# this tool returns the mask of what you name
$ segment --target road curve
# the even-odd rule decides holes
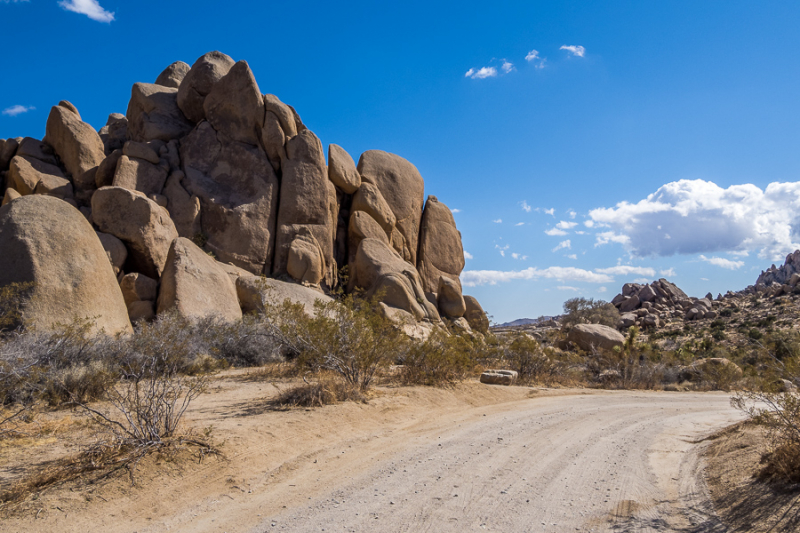
[[[724,531],[707,506],[707,497],[698,450],[703,437],[743,417],[729,406],[729,396],[722,393],[675,393],[619,391],[547,397],[474,409],[447,420],[423,421],[394,435],[380,458],[365,468],[354,468],[351,476],[343,476],[333,490],[265,519],[252,533],[280,531],[427,532],[492,531],[496,532],[635,531]]]

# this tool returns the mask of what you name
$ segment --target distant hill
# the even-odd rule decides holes
[[[551,320],[558,318],[554,316],[543,316],[536,319],[524,318],[519,319],[509,322],[497,325],[496,327],[510,327],[530,325]]]

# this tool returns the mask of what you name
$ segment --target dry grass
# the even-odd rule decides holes
[[[346,401],[367,402],[367,396],[358,386],[330,376],[323,375],[314,381],[310,381],[304,377],[304,384],[291,387],[281,392],[271,403],[273,407],[281,408],[302,407],[320,407]]]

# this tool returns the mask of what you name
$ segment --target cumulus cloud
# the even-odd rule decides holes
[[[464,251],[464,258],[468,260],[472,260],[474,258],[473,255],[466,251]]]
[[[477,70],[473,68],[470,69],[466,72],[465,77],[473,79],[483,79],[491,77],[496,77],[498,73],[496,67],[483,67]]]
[[[668,269],[660,270],[659,273],[661,276],[668,277],[672,277],[676,276],[676,272],[673,267]]]
[[[608,226],[612,231],[598,234],[596,245],[617,242],[623,244],[631,254],[638,257],[721,252],[740,252],[753,251],[763,258],[778,259],[800,247],[800,182],[786,183],[771,183],[763,190],[752,184],[734,185],[724,189],[712,182],[701,180],[681,180],[667,184],[637,203],[622,202],[611,208],[601,208],[590,211],[589,217],[597,223]]]
[[[2,113],[4,115],[11,116],[13,117],[36,109],[32,106],[14,105],[3,110]]]
[[[567,235],[567,232],[561,229],[557,228],[554,227],[545,231],[544,233],[550,236],[562,236]]]
[[[109,23],[114,20],[114,12],[109,12],[102,8],[97,0],[62,0],[58,2],[59,6],[66,10],[85,15],[94,21]]]
[[[654,277],[656,273],[655,269],[647,267],[638,267],[626,265],[620,265],[612,267],[596,269],[595,272],[616,276],[622,275],[623,276],[628,276],[633,275]]]
[[[524,199],[520,204],[523,210],[527,212],[531,212],[532,208]]]
[[[562,249],[571,249],[571,241],[568,239],[559,243],[552,251],[555,252]]]
[[[704,255],[700,255],[699,258],[703,261],[722,268],[730,270],[736,270],[744,266],[744,261],[736,261],[720,257],[707,257]]]
[[[510,62],[504,60],[502,64],[501,69],[506,75],[516,69],[515,68],[514,65]]]
[[[560,229],[570,229],[576,226],[577,224],[576,222],[566,221],[561,221],[555,225],[557,226],[556,227]]]
[[[515,280],[554,279],[564,282],[609,283],[613,282],[613,278],[609,276],[574,267],[549,267],[545,269],[540,269],[532,267],[518,271],[472,270],[462,272],[461,281],[465,286],[492,285],[502,282],[507,282]]]
[[[593,220],[586,220],[584,223],[584,224],[587,228],[591,228],[594,227],[595,224]]]
[[[580,57],[584,57],[585,53],[585,49],[583,46],[567,45],[562,45],[559,50],[565,50],[573,56]]]

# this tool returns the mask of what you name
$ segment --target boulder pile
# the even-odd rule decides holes
[[[357,163],[341,146],[329,144],[326,155],[322,142],[303,122],[294,108],[273,95],[262,93],[247,62],[237,61],[219,52],[209,52],[190,65],[179,61],[169,66],[151,83],[134,83],[126,115],[113,113],[99,133],[83,120],[75,106],[64,100],[51,109],[43,140],[24,138],[0,140],[0,174],[4,193],[0,215],[0,255],[4,262],[0,285],[24,280],[40,287],[24,311],[24,321],[45,326],[78,318],[102,316],[98,326],[111,333],[130,330],[130,321],[149,319],[172,310],[190,317],[218,316],[233,320],[263,304],[256,281],[261,276],[275,278],[272,287],[295,283],[276,292],[309,304],[308,290],[322,299],[346,279],[345,290],[379,294],[389,317],[434,324],[446,319],[467,330],[487,331],[489,322],[476,299],[463,295],[459,276],[465,265],[461,237],[450,210],[434,196],[424,197],[424,179],[413,164],[397,155],[373,149],[362,154]]]
[[[672,319],[695,320],[716,317],[719,303],[714,301],[711,295],[701,298],[690,297],[674,284],[662,278],[649,284],[628,283],[623,286],[622,291],[610,302],[617,307],[621,315],[618,329],[625,329],[634,325],[645,328],[657,328],[662,326]]]

